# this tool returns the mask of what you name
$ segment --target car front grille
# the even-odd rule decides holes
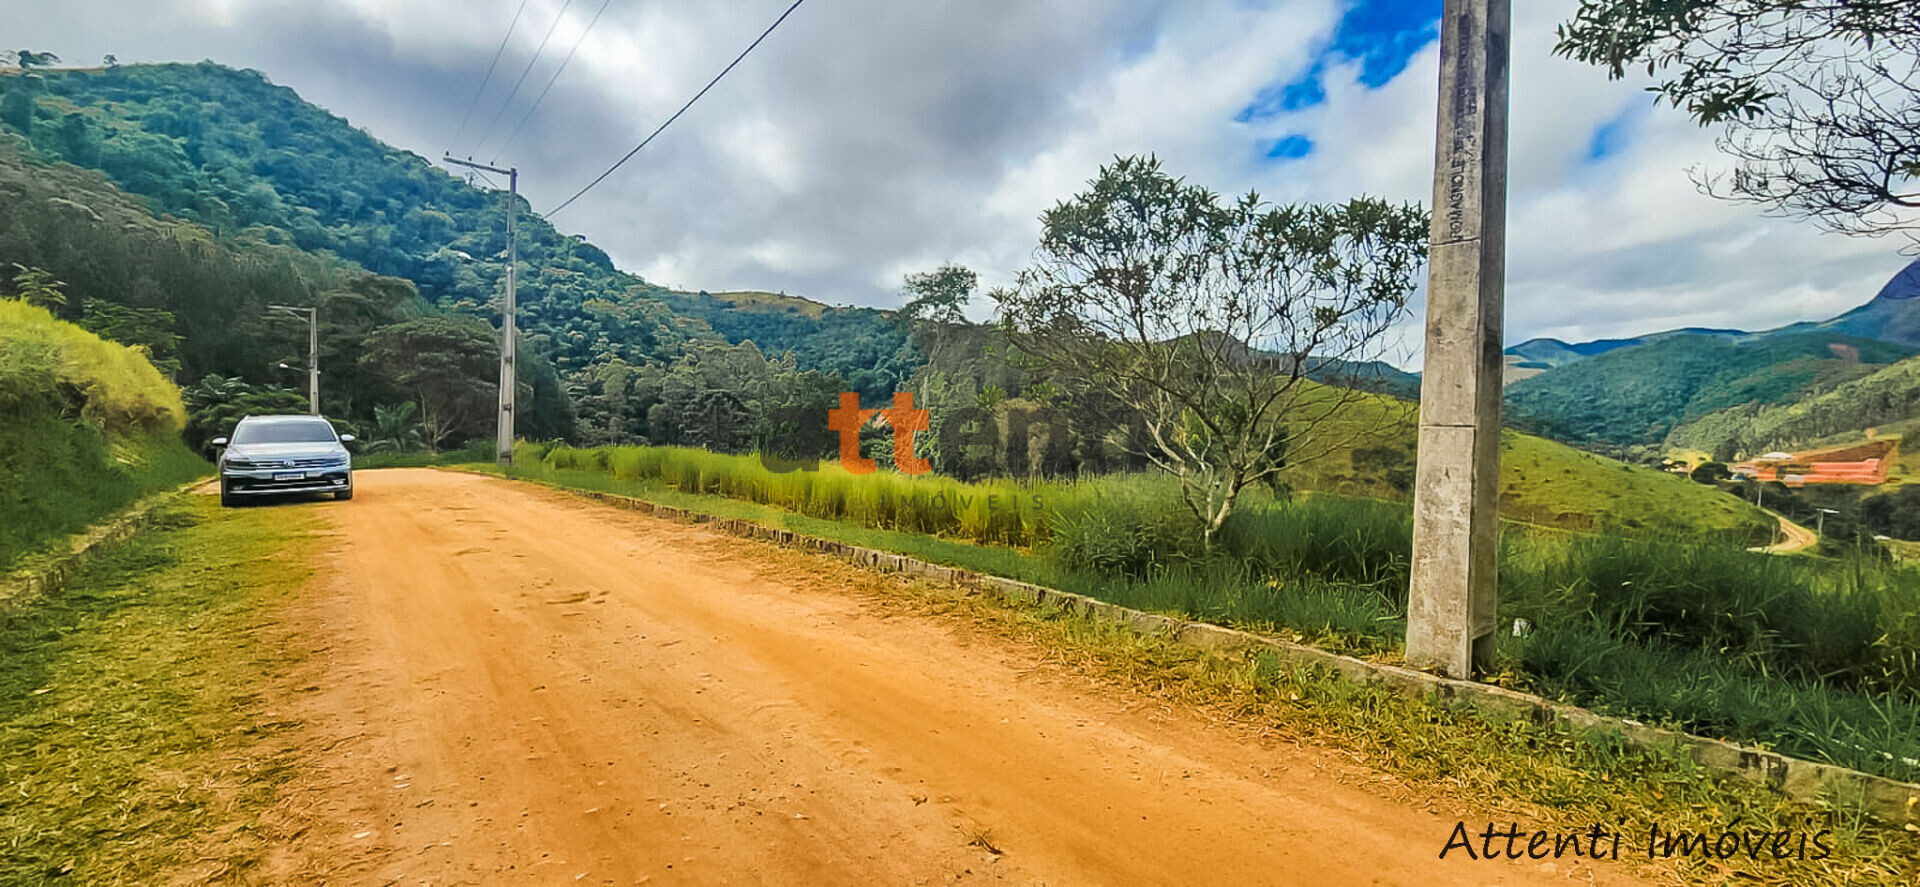
[[[301,469],[346,467],[347,461],[342,459],[320,457],[322,458],[275,459],[230,460],[226,463],[229,468],[244,470],[301,468]]]

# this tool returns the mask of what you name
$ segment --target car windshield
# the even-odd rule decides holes
[[[300,443],[311,442],[334,442],[336,438],[330,425],[322,421],[306,422],[284,422],[243,424],[237,427],[232,440],[233,444]]]

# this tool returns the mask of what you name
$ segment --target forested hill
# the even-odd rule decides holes
[[[504,280],[504,194],[471,186],[418,155],[394,149],[256,72],[205,62],[11,73],[0,77],[0,128],[22,134],[43,158],[101,170],[119,188],[147,199],[155,213],[197,222],[221,238],[245,232],[263,242],[334,253],[376,273],[411,280],[428,303],[452,312],[491,317]],[[602,249],[556,230],[520,201],[518,294],[522,327],[530,347],[566,373],[617,359],[629,363],[670,360],[691,340],[715,336],[696,300],[676,299],[677,313],[665,301],[675,294],[615,267]],[[800,365],[843,374],[881,364],[876,390],[912,370],[893,359],[905,340],[878,311],[841,309],[836,344],[858,343],[856,366],[845,366],[844,349],[796,349]]]
[[[1871,372],[1914,354],[1914,349],[1893,343],[1831,333],[1778,334],[1745,344],[1717,335],[1671,335],[1649,343],[1616,349],[1512,383],[1504,390],[1509,416],[1519,426],[1566,442],[1607,448],[1660,443],[1674,427],[1717,411],[1745,404],[1782,404]]]

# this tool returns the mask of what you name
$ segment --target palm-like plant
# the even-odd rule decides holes
[[[418,406],[414,402],[408,401],[390,406],[376,406],[374,410],[374,429],[365,449],[368,453],[402,453],[419,451],[427,448],[418,422],[413,418]]]

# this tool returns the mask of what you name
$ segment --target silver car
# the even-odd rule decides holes
[[[231,438],[215,438],[211,443],[225,448],[218,460],[221,504],[228,507],[245,497],[302,493],[332,493],[337,500],[352,499],[351,457],[343,444],[354,439],[352,435],[337,435],[330,423],[317,416],[295,415],[247,416],[238,421]]]

